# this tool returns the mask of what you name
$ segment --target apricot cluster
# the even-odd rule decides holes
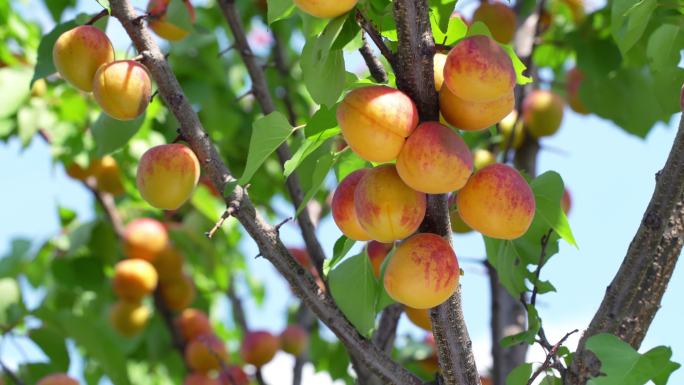
[[[66,166],[66,174],[77,180],[85,181],[92,177],[94,179],[97,190],[111,194],[115,196],[122,195],[125,191],[119,166],[115,159],[111,156],[107,155],[100,159],[98,158],[92,159],[85,168],[76,163],[71,163]]]

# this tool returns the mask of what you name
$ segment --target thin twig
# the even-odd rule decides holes
[[[109,12],[105,9],[104,9],[98,13],[85,23],[85,25],[92,25],[100,19],[104,17],[109,15]]]
[[[534,381],[544,370],[549,369],[552,365],[552,361],[556,359],[557,357],[558,350],[562,345],[570,336],[579,331],[576,329],[565,335],[562,339],[552,346],[547,355],[545,360],[541,366],[533,373],[532,377],[528,380],[527,385],[532,385]]]
[[[211,239],[227,219],[231,216],[232,216],[235,211],[235,208],[231,206],[226,209],[219,219],[212,228],[207,232],[205,234],[207,238]]]
[[[541,241],[541,248],[539,260],[537,267],[534,274],[535,276],[535,280],[531,296],[530,303],[533,307],[536,303],[536,299],[538,292],[538,287],[537,283],[539,280],[542,267],[545,263],[546,255],[546,249],[551,236],[553,232],[553,229],[550,229],[547,233],[542,236]]]
[[[377,82],[382,83],[388,83],[388,76],[383,65],[374,54],[370,46],[367,41],[366,37],[366,33],[363,32],[361,33],[363,44],[359,50],[359,51],[365,62],[369,70],[371,75]]]
[[[368,34],[380,51],[381,53],[393,67],[396,59],[394,54],[385,43],[381,35],[372,23],[363,15],[361,11],[357,9],[355,14],[356,20],[359,26]]]

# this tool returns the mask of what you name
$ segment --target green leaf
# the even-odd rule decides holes
[[[75,6],[77,2],[76,0],[53,0],[45,2],[45,3],[52,17],[55,22],[59,23],[62,14],[66,8]]]
[[[365,160],[361,158],[355,153],[349,149],[340,154],[339,159],[336,166],[336,174],[338,182],[344,179],[348,175],[353,172],[364,167],[367,167],[371,164]]]
[[[246,166],[242,176],[237,183],[243,185],[250,181],[254,174],[267,158],[281,145],[286,141],[293,131],[293,127],[289,123],[287,119],[282,113],[275,111],[270,114],[257,119],[253,124],[252,134],[249,147]]]
[[[434,23],[438,28],[438,32],[443,32],[446,36],[448,29],[448,27],[452,18],[451,16],[454,10],[456,4],[456,0],[429,0],[430,14],[430,21]],[[436,34],[437,30],[433,27],[433,34],[435,34],[435,42],[441,43],[441,40],[437,38]],[[461,18],[455,17],[452,19],[459,19]]]
[[[524,75],[524,72],[527,68],[515,52],[514,48],[510,45],[500,45],[508,54],[512,62],[516,75],[516,82],[520,85],[524,85],[532,82],[534,80],[530,77]]]
[[[29,332],[29,336],[41,349],[50,360],[51,365],[53,365],[56,371],[63,372],[67,372],[69,367],[70,362],[65,339],[61,333],[53,327],[48,325],[44,325],[40,328],[36,329],[31,329]]]
[[[289,17],[292,13],[295,7],[292,0],[267,0],[267,14],[268,24],[271,24],[276,21]]]
[[[587,383],[591,385],[639,385],[646,384],[650,379],[657,385],[665,385],[671,373],[678,369],[681,365],[670,360],[672,355],[671,349],[663,346],[655,347],[642,355],[635,351],[631,346],[614,335],[603,333],[589,337],[585,346],[596,355],[601,362],[601,371],[605,376],[593,378]]]
[[[31,246],[30,240],[20,238],[11,240],[11,247],[9,253],[1,257],[0,258],[0,277],[16,277],[22,270],[25,264],[29,262],[29,253]]]
[[[681,47],[684,47],[684,35],[681,28],[675,25],[669,24],[663,24],[658,27],[651,35],[648,40],[647,50],[646,54],[653,71],[659,71],[671,68],[676,67],[679,61]]]
[[[528,381],[532,374],[532,363],[525,363],[512,370],[510,374],[506,378],[506,385],[526,385]]]
[[[360,28],[356,21],[354,12],[349,12],[346,17],[342,28],[330,49],[336,50],[334,49],[340,50],[344,49],[347,45],[359,35]]]
[[[452,45],[465,36],[468,31],[468,27],[460,17],[452,17],[447,19],[448,23],[446,27],[446,31],[443,32],[441,28],[438,24],[438,21],[433,18],[431,12],[431,19],[430,17],[434,39],[436,43],[448,45]],[[441,18],[439,22],[445,22]],[[442,2],[446,0],[438,0]]]
[[[0,329],[5,329],[17,320],[18,311],[21,307],[21,294],[19,286],[17,282],[14,278],[2,278],[0,281],[0,301]]]
[[[500,345],[505,348],[507,348],[524,342],[531,345],[535,343],[535,338],[541,327],[541,320],[536,309],[533,305],[529,304],[526,306],[528,317],[528,328],[526,331],[505,337],[500,341]]]
[[[307,137],[291,158],[285,162],[284,169],[284,176],[287,177],[300,165],[302,161],[317,149],[329,139],[340,133],[340,129],[336,127],[324,131],[310,137]]]
[[[29,104],[20,108],[17,114],[18,131],[19,137],[24,148],[29,145],[33,137],[39,129],[53,127],[57,122],[57,117],[49,108],[45,100],[33,98]]]
[[[166,11],[166,21],[184,30],[189,31],[193,31],[193,25],[192,18],[187,6],[183,0],[171,0]]]
[[[96,0],[100,5],[110,13],[111,13],[111,7],[109,1],[110,0]]]
[[[68,208],[62,206],[58,206],[58,214],[60,221],[61,226],[64,227],[68,226],[71,223],[76,219],[77,215],[75,211]]]
[[[96,151],[97,156],[100,157],[111,153],[119,149],[128,143],[128,142],[138,131],[145,119],[145,113],[136,119],[129,121],[121,121],[110,117],[106,113],[102,112],[92,126],[91,130],[97,146]]]
[[[611,11],[611,32],[614,39],[623,55],[625,55],[636,43],[640,39],[647,27],[651,15],[657,6],[657,0],[616,0],[612,2]]]
[[[552,171],[548,171],[534,179],[530,184],[535,196],[536,204],[536,212],[544,221],[551,228],[567,242],[577,248],[577,245],[565,214],[562,209],[560,204],[564,189],[564,184],[559,174]]]
[[[56,72],[56,69],[54,65],[52,55],[53,47],[58,37],[64,32],[73,28],[77,25],[74,20],[68,22],[56,25],[50,32],[42,37],[38,49],[37,61],[32,79],[31,78],[30,86],[35,81],[50,75]]]
[[[344,258],[357,241],[349,238],[343,235],[335,242],[333,249],[333,257],[329,261],[328,265],[328,269],[334,268],[337,264],[340,261]],[[327,270],[325,273],[327,274]]]
[[[24,67],[8,67],[0,69],[0,120],[7,118],[15,114],[20,107],[26,102],[30,95],[30,87],[31,71]]]
[[[483,236],[485,243],[487,258],[489,262],[497,271],[501,283],[515,299],[521,293],[527,291],[525,283],[525,279],[527,271],[526,266],[517,252],[511,241],[495,239]]]
[[[301,204],[297,209],[296,215],[299,215],[310,199],[317,193],[324,181],[327,175],[337,159],[333,153],[326,153],[316,161],[316,163],[311,181],[311,186],[305,195]]]
[[[345,260],[328,274],[328,283],[333,297],[344,314],[362,335],[369,336],[374,326],[376,298],[378,294],[375,277],[373,276],[372,267],[368,258],[363,252]]]

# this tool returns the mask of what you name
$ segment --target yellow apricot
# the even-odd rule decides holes
[[[279,337],[280,343],[282,350],[295,356],[299,356],[305,352],[309,342],[309,334],[302,326],[294,324],[286,327],[281,333]]]
[[[467,145],[459,135],[451,129],[436,122],[427,122],[419,125],[406,141],[397,159],[396,166],[397,171],[402,180],[410,187],[421,192],[433,194],[447,193],[459,189],[465,185],[473,170],[473,163],[472,156]]]
[[[101,191],[109,193],[115,196],[121,195],[125,193],[125,189],[122,182],[120,169],[115,159],[109,155],[102,158],[97,164],[95,174],[97,182],[97,188]]]
[[[192,194],[199,180],[200,172],[200,163],[192,150],[183,144],[166,144],[153,147],[144,153],[139,162],[136,179],[138,189],[145,200],[151,205],[159,209],[174,210],[183,205]]]
[[[442,87],[444,80],[444,67],[448,56],[442,53],[437,53],[434,55],[433,62],[434,78],[435,88],[438,92]]]
[[[522,119],[518,119],[517,111],[513,110],[499,122],[499,127],[501,131],[503,141],[502,146],[509,146],[513,149],[518,149],[522,146],[524,139],[524,127]],[[511,139],[511,134],[514,137]]]
[[[62,373],[56,373],[44,377],[35,385],[79,385],[79,382],[66,374]]]
[[[473,102],[490,102],[507,96],[512,93],[516,81],[516,77],[512,62],[507,53],[491,38],[481,35],[476,35],[462,39],[450,50],[444,69],[444,83],[453,94],[461,99]]]
[[[151,82],[149,74],[145,66],[135,60],[123,60],[109,63],[100,67],[95,74],[93,81],[93,96],[104,112],[112,118],[125,121],[134,119],[143,114],[150,100],[151,94]]]
[[[191,305],[195,298],[196,293],[192,279],[187,275],[184,274],[174,280],[162,282],[160,285],[160,294],[163,302],[167,308],[173,311],[181,311]]]
[[[181,312],[181,314],[175,319],[175,325],[181,335],[185,341],[190,341],[202,335],[209,334],[213,331],[209,320],[206,314],[200,310],[192,308],[187,308]]]
[[[525,97],[522,107],[524,124],[528,132],[534,137],[550,136],[557,132],[560,127],[563,116],[564,103],[561,97],[551,91],[538,89],[533,91]]]
[[[145,327],[150,316],[150,311],[148,307],[138,302],[131,302],[123,300],[119,300],[110,307],[109,312],[109,320],[113,328],[120,334],[126,337],[131,337],[136,335]]]
[[[506,45],[512,41],[516,28],[516,17],[514,11],[505,4],[497,2],[481,2],[479,7],[474,11],[472,22],[474,23],[478,21],[482,22],[486,24],[495,40]]]
[[[404,308],[405,313],[410,321],[415,325],[427,331],[432,331],[431,317],[429,309],[417,309],[406,306]]]
[[[170,41],[175,41],[182,40],[191,32],[166,21],[166,13],[170,0],[150,0],[147,7],[148,15],[148,23],[150,28],[159,36]],[[193,7],[189,0],[183,0],[193,23],[195,20],[195,12]]]
[[[458,213],[456,202],[456,192],[450,196],[448,201],[450,221],[452,231],[456,233],[464,234],[473,231],[462,219]]]
[[[280,342],[278,338],[266,331],[250,331],[244,337],[241,345],[240,354],[241,358],[247,363],[260,367],[271,361],[280,347]]]
[[[366,247],[366,252],[370,260],[373,271],[373,273],[376,278],[380,278],[381,274],[381,270],[382,264],[386,257],[393,247],[393,243],[383,243],[375,241],[369,241]]]
[[[568,103],[572,110],[580,114],[585,115],[589,113],[589,110],[581,99],[580,94],[580,87],[582,82],[584,78],[584,74],[576,67],[568,71],[566,75],[566,88]]]
[[[140,218],[134,220],[127,224],[124,230],[124,252],[127,257],[142,259],[152,262],[168,247],[169,240],[167,230],[161,222],[151,218]]]
[[[159,281],[163,282],[176,279],[182,275],[183,269],[184,258],[177,248],[174,247],[169,244],[162,252],[157,255],[153,262],[153,264],[158,274]]]
[[[187,365],[192,369],[200,373],[205,373],[214,370],[219,370],[228,357],[228,353],[224,343],[213,334],[207,334],[197,337],[186,344],[184,355]]]
[[[410,188],[400,178],[394,165],[381,165],[370,170],[362,177],[356,189],[354,197],[354,207],[360,223],[373,240],[387,243],[406,238],[417,230],[424,217],[426,209],[426,195]]]
[[[387,265],[384,278],[384,286],[389,296],[399,303],[418,309],[425,309],[434,307],[446,301],[456,290],[460,274],[457,258],[450,244],[443,238],[435,234],[427,233],[419,233],[409,238],[399,245]]]
[[[486,102],[474,102],[465,100],[452,93],[448,87],[442,87],[439,94],[440,110],[445,120],[450,124],[463,130],[470,131],[484,129],[498,122],[513,110],[515,101],[513,90],[502,98]]]
[[[497,163],[486,167],[475,173],[470,179],[464,188],[459,191],[456,200],[459,214],[467,225],[485,235],[493,238],[511,240],[522,236],[530,226],[535,213],[535,198],[532,191],[527,183],[517,170],[509,166]]]
[[[334,193],[331,204],[332,214],[334,221],[343,234],[352,239],[362,241],[371,239],[370,235],[363,228],[359,222],[354,205],[356,188],[361,179],[369,170],[364,168],[355,171],[346,176],[340,183]]]
[[[410,98],[399,90],[384,86],[369,86],[356,89],[347,94],[337,109],[337,119],[345,140],[355,153],[365,160],[376,162],[386,162],[395,160],[404,144],[405,138],[411,134],[418,124],[418,113],[415,105]]]
[[[350,11],[356,4],[358,0],[294,0],[294,4],[303,12],[315,17],[322,18],[335,18]]]
[[[132,302],[138,302],[146,295],[150,294],[154,290],[158,283],[158,279],[156,271],[150,263],[141,259],[126,259],[116,263],[114,276],[112,282],[113,289],[119,298]]]
[[[53,48],[53,62],[60,75],[68,82],[82,91],[89,92],[93,90],[93,79],[97,71],[101,66],[114,60],[114,51],[111,43],[106,34],[96,27],[88,25],[83,25],[62,33],[56,41]]]

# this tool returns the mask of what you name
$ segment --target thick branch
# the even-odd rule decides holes
[[[598,374],[600,363],[593,353],[585,349],[585,344],[588,338],[599,333],[611,333],[638,349],[659,307],[684,243],[684,114],[680,121],[678,131],[665,166],[656,176],[656,186],[646,211],[619,270],[607,289],[601,305],[581,339],[574,359],[565,379],[566,384],[585,384],[589,378]]]

